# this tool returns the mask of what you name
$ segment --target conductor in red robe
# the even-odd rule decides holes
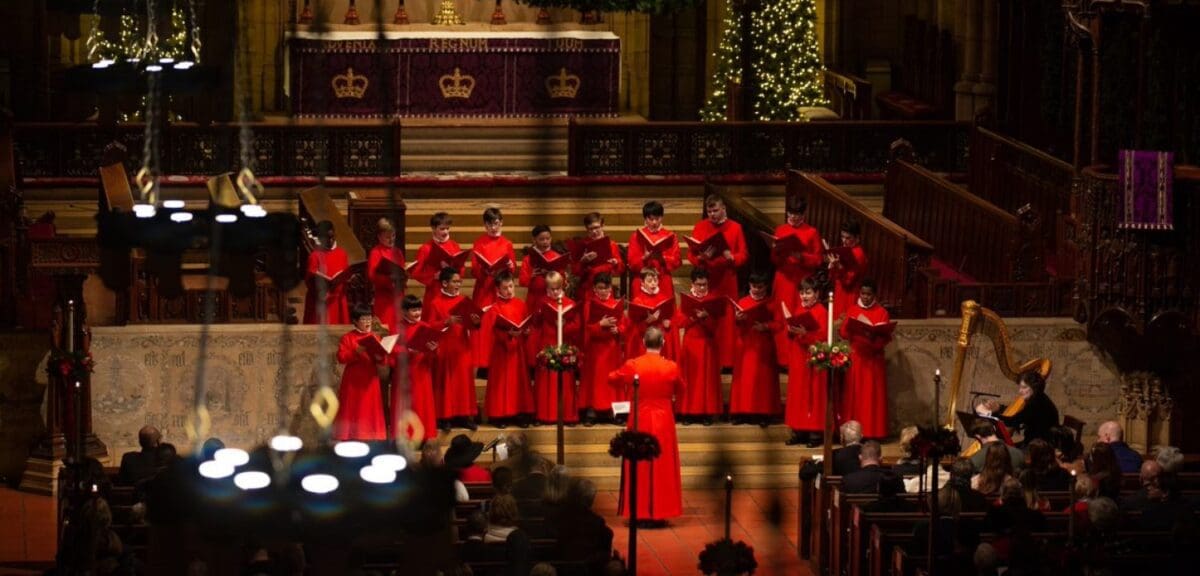
[[[819,231],[805,221],[807,202],[803,197],[794,197],[789,199],[785,211],[786,223],[777,227],[773,233],[777,240],[771,252],[771,257],[775,270],[772,294],[777,301],[786,303],[790,310],[797,308],[799,286],[803,280],[812,276],[823,263],[823,247]],[[789,339],[786,331],[777,332],[776,347],[780,364],[786,366]],[[800,247],[797,251],[793,246],[792,237]]]
[[[403,424],[403,409],[410,410],[421,422],[424,440],[435,439],[438,434],[436,405],[433,382],[433,364],[440,341],[433,341],[418,349],[407,345],[407,364],[406,371],[408,386],[406,392],[394,379],[391,394],[392,417],[396,423]],[[402,313],[400,325],[405,331],[405,342],[410,343],[419,328],[427,325],[421,321],[423,312],[421,300],[412,295],[405,295],[402,301]],[[397,436],[410,437],[414,430],[402,430],[392,432]],[[407,406],[402,402],[407,398]]]
[[[445,212],[437,212],[430,219],[431,239],[418,248],[415,258],[417,263],[411,271],[411,277],[425,287],[423,302],[427,310],[432,299],[438,292],[440,283],[439,274],[448,264],[441,260],[435,261],[433,257],[435,245],[440,247],[445,253],[453,255],[463,251],[458,243],[451,238],[451,228],[453,221],[450,215]],[[464,270],[460,267],[455,270],[461,276]]]
[[[676,411],[681,422],[688,424],[699,421],[709,426],[722,413],[724,406],[722,394],[720,361],[716,350],[718,318],[702,307],[694,310],[686,309],[682,302],[690,297],[701,303],[711,302],[718,299],[709,291],[709,275],[703,268],[693,268],[691,274],[691,286],[689,292],[681,295],[681,304],[676,313],[676,325],[683,333],[678,362],[685,388],[676,403]]]
[[[850,305],[840,329],[840,335],[848,340],[851,348],[851,363],[843,383],[840,406],[840,421],[855,420],[861,422],[864,438],[880,439],[888,436],[886,363],[884,350],[891,339],[891,335],[858,336],[849,329],[851,323],[865,319],[873,325],[887,325],[890,321],[889,313],[876,301],[876,286],[873,280],[862,280],[859,297],[855,303]]]
[[[663,331],[665,340],[663,351],[664,357],[674,360],[677,356],[678,340],[677,332],[672,328],[673,312],[666,309],[674,305],[675,294],[661,289],[659,273],[654,268],[643,268],[641,273],[642,281],[638,291],[631,295],[630,331],[626,341],[625,358],[635,358],[645,353],[642,337],[648,327],[656,327]],[[656,309],[654,312],[643,314],[639,310]],[[672,303],[664,307],[664,301]]]
[[[353,329],[341,338],[337,352],[337,361],[345,366],[337,394],[339,407],[335,417],[333,437],[338,440],[383,440],[387,438],[379,370],[391,364],[388,355],[381,353],[372,353],[364,344],[364,340],[378,340],[377,336],[371,331],[373,316],[368,308],[356,308],[354,312]]]
[[[478,327],[482,319],[480,315],[473,312],[466,317],[455,309],[465,297],[461,293],[462,276],[453,268],[444,268],[439,273],[439,287],[434,293],[427,306],[430,326],[446,326],[449,330],[442,338],[434,359],[434,385],[437,402],[439,426],[444,431],[455,425],[472,430],[478,429],[473,419],[478,410],[475,386],[475,368],[471,359],[470,332]]]
[[[399,331],[396,311],[397,299],[403,298],[405,285],[405,261],[403,248],[395,246],[396,232],[391,222],[384,217],[378,220],[377,244],[370,250],[368,257],[367,273],[374,290],[373,311],[377,319],[393,334]]]
[[[347,253],[336,244],[334,228],[330,221],[325,220],[318,223],[316,227],[316,245],[308,258],[305,277],[308,290],[306,294],[304,324],[317,324],[321,323],[333,325],[349,324],[351,321],[344,290],[349,265]]]
[[[495,207],[489,207],[483,211],[482,217],[485,233],[478,237],[472,246],[471,264],[471,272],[475,282],[472,299],[480,309],[485,310],[497,300],[496,278],[499,271],[516,272],[516,257],[512,242],[502,235],[503,221],[501,210]],[[473,333],[473,352],[477,368],[488,369],[492,350],[491,341],[493,334],[489,316],[485,316],[481,328]]]
[[[624,271],[624,264],[621,259],[618,245],[609,238],[608,243],[609,258],[602,258],[597,251],[586,249],[586,243],[576,259],[573,272],[579,279],[576,294],[589,294],[591,290],[591,284],[597,274],[606,273],[613,277],[619,277]],[[597,212],[592,212],[584,215],[583,222],[587,234],[585,242],[601,242],[607,237],[604,226],[604,218]]]
[[[526,337],[531,323],[525,302],[514,297],[515,282],[511,272],[501,271],[497,275],[494,283],[496,287],[496,299],[485,315],[484,326],[490,325],[494,333],[491,339],[490,363],[485,398],[485,413],[489,422],[500,427],[506,426],[508,421],[522,415],[533,414],[534,402],[524,348]]]
[[[641,283],[641,271],[648,266],[659,272],[660,284],[666,292],[674,294],[672,273],[681,266],[681,253],[676,234],[663,227],[664,207],[659,201],[651,201],[644,204],[642,211],[645,225],[631,233],[627,251],[629,272],[634,275],[630,289],[631,293],[637,293]]]
[[[535,313],[537,324],[534,334],[536,351],[558,344],[558,321],[560,308],[562,313],[562,344],[579,347],[581,330],[580,311],[573,300],[565,296],[565,278],[556,271],[546,275],[547,293],[540,308]],[[535,367],[534,375],[535,419],[543,423],[556,423],[558,416],[558,373],[539,365]],[[567,423],[576,423],[580,420],[576,407],[576,379],[573,371],[562,372],[563,419]]]
[[[651,327],[644,335],[645,354],[625,362],[621,368],[610,373],[609,380],[612,385],[623,388],[626,396],[632,397],[632,386],[636,375],[639,382],[635,412],[630,416],[627,429],[646,432],[655,436],[660,443],[661,453],[658,458],[637,463],[638,482],[637,516],[640,520],[661,521],[682,515],[681,474],[678,444],[673,413],[673,400],[683,392],[683,384],[678,365],[662,356],[663,334],[659,329]],[[628,478],[630,470],[628,463],[623,463],[620,500],[618,513],[628,517]]]
[[[851,304],[858,298],[861,284],[866,272],[868,263],[861,242],[861,225],[855,220],[848,220],[841,225],[840,240],[841,249],[827,252],[826,257],[829,269],[829,274],[834,290],[834,319],[841,319]],[[839,253],[848,254],[848,258],[841,257]]]
[[[544,298],[546,290],[545,276],[553,270],[537,265],[543,261],[552,262],[556,265],[563,266],[564,271],[568,259],[566,255],[557,251],[553,247],[552,229],[543,223],[534,227],[531,234],[533,242],[522,260],[519,275],[519,285],[527,288],[526,299],[527,310],[536,311]]]
[[[766,427],[772,419],[782,412],[778,367],[775,345],[775,336],[780,328],[781,307],[768,293],[768,276],[761,272],[753,272],[749,278],[749,293],[736,303],[742,310],[734,311],[739,347],[734,366],[729,408],[731,419],[736,424],[751,422]]]
[[[612,279],[608,274],[600,273],[593,279],[593,293],[585,303],[582,317],[584,322],[584,342],[582,353],[581,373],[577,407],[582,414],[584,425],[594,424],[598,414],[605,414],[607,419],[611,419],[611,406],[613,402],[628,400],[618,394],[616,389],[608,384],[608,373],[620,367],[623,361],[621,342],[622,335],[628,333],[628,321],[624,314],[623,303],[612,296]],[[604,312],[611,309],[612,313]]]
[[[745,265],[749,255],[742,228],[738,223],[728,218],[726,206],[722,198],[716,195],[709,195],[705,200],[706,219],[700,221],[693,227],[692,236],[696,241],[704,241],[716,234],[722,234],[728,249],[719,254],[710,251],[706,253],[699,254],[689,250],[688,259],[693,265],[703,268],[709,273],[711,290],[717,296],[736,300],[738,296],[738,269]],[[732,312],[724,314],[719,320],[718,339],[718,349],[722,368],[732,367],[735,353],[734,318]]]
[[[809,365],[809,347],[828,338],[827,309],[819,302],[814,281],[810,277],[801,281],[797,306],[788,310],[793,317],[805,315],[817,324],[817,330],[808,330],[802,326],[787,324],[784,329],[788,343],[785,353],[788,367],[788,386],[785,407],[785,425],[792,430],[792,435],[787,441],[788,445],[806,443],[813,448],[822,442],[825,419],[827,382],[825,372]]]

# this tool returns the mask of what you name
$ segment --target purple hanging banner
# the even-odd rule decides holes
[[[1120,228],[1138,230],[1173,230],[1173,153],[1161,151],[1120,150],[1118,155],[1119,161],[1119,182],[1122,198],[1122,207],[1119,224]]]

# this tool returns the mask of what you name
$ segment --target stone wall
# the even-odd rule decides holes
[[[42,407],[47,381],[44,360],[49,351],[50,341],[48,332],[0,332],[0,479],[14,484],[19,481],[33,440],[44,431]]]

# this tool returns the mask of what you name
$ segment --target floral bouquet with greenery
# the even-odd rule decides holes
[[[828,370],[842,370],[850,367],[849,345],[845,342],[839,341],[832,344],[821,342],[809,346],[810,357],[808,362],[811,366]]]
[[[544,348],[537,354],[537,361],[539,365],[549,370],[556,372],[564,372],[576,370],[578,366],[580,354],[579,349],[574,346],[568,344],[564,344],[560,346],[551,345]]]
[[[753,548],[742,541],[735,542],[726,538],[721,539],[707,544],[699,556],[699,569],[702,574],[723,576],[731,575],[754,574],[757,568],[757,562],[755,558]]]
[[[612,457],[621,458],[631,461],[648,461],[657,458],[661,453],[661,446],[657,438],[651,434],[645,432],[630,430],[620,431],[610,442],[609,453]]]
[[[80,350],[70,352],[63,350],[55,350],[51,354],[47,364],[47,370],[52,374],[57,374],[72,381],[81,381],[93,372],[95,364],[90,353]]]

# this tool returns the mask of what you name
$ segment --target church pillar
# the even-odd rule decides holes
[[[978,18],[979,8],[976,2],[960,2],[958,6],[958,10],[956,22],[956,36],[963,51],[962,68],[959,80],[954,86],[955,96],[955,119],[960,120],[971,120],[974,116],[974,86],[979,77],[978,60]]]
[[[980,4],[981,11],[978,15],[979,29],[979,79],[973,89],[974,96],[972,118],[985,109],[992,107],[996,90],[995,83],[996,79],[998,7],[997,0],[983,0]]]

